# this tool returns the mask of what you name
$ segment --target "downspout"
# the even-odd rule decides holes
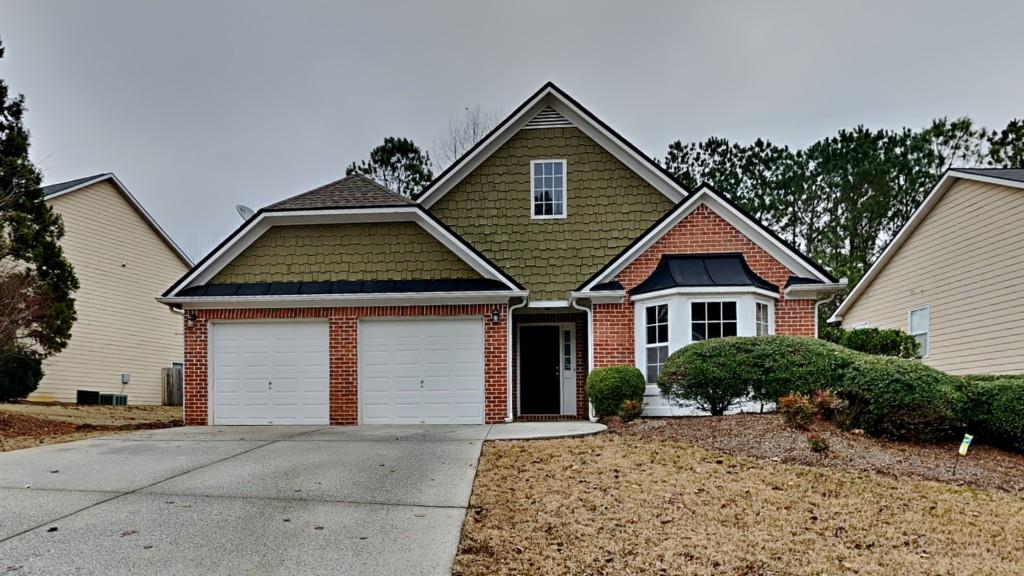
[[[829,298],[822,300],[816,300],[815,311],[815,338],[819,338],[819,307],[823,304],[827,303],[833,300],[837,296],[838,292],[833,292]]]
[[[587,313],[587,322],[588,364],[588,376],[594,365],[594,348],[593,313],[592,307],[586,307],[579,305],[575,296],[570,296],[569,302],[571,307],[583,311]],[[597,420],[592,403],[588,403],[588,417],[591,422],[596,422]]]
[[[503,422],[510,423],[514,421],[512,395],[513,384],[512,379],[512,339],[513,311],[526,306],[528,302],[528,296],[523,298],[521,303],[514,305],[510,305],[507,310],[507,343],[506,352],[507,376],[506,380],[507,398],[507,415]]]

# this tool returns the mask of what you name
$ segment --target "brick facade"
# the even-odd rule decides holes
[[[512,351],[513,413],[516,419],[520,419],[518,403],[519,397],[519,326],[537,324],[572,323],[575,328],[576,403],[576,418],[580,419],[588,417],[588,408],[585,396],[585,386],[587,375],[589,371],[587,367],[587,325],[585,313],[575,313],[513,314]],[[561,415],[537,417],[531,415],[523,420],[553,420],[562,419]]]
[[[204,425],[208,423],[208,327],[210,321],[309,318],[325,318],[329,327],[329,418],[331,424],[358,424],[357,326],[359,317],[438,317],[481,316],[484,320],[485,423],[502,422],[506,416],[507,380],[507,305],[500,305],[501,319],[498,324],[491,323],[490,316],[494,304],[475,305],[451,305],[372,307],[194,310],[196,317],[191,326],[186,313],[185,336],[184,406],[186,425]]]
[[[751,269],[762,278],[778,286],[782,289],[792,272],[706,205],[701,204],[638,257],[616,276],[627,292],[644,280],[653,272],[663,254],[742,253]],[[618,364],[635,365],[633,307],[628,296],[622,304],[594,304],[594,358],[595,368]],[[815,299],[786,299],[782,296],[775,304],[775,324],[776,334],[804,336],[815,336]]]

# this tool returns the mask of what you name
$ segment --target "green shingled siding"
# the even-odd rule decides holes
[[[546,128],[520,131],[431,207],[431,211],[466,240],[531,291],[531,298],[538,300],[567,299],[568,294],[615,256],[673,206],[673,202],[576,128]],[[531,220],[530,161],[545,159],[566,159],[567,219]]]
[[[480,278],[479,274],[414,222],[276,226],[271,228],[214,277],[212,283],[285,282],[345,280],[404,280],[471,279]]]

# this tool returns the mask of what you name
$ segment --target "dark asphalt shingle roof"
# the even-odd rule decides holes
[[[99,174],[50,185],[44,186],[42,188],[44,197],[52,195],[74,187],[89,181],[108,175],[108,172]]]
[[[951,172],[957,172],[1002,179],[1024,182],[1024,168],[954,168]]]
[[[384,207],[415,205],[414,202],[388,189],[366,176],[359,174],[354,174],[304,193],[288,198],[265,207],[266,211],[285,210],[346,208]]]
[[[667,254],[662,256],[657,266],[648,278],[629,292],[634,295],[653,292],[676,287],[714,287],[718,286],[739,287],[749,286],[774,292],[778,292],[778,287],[765,280],[752,271],[741,254],[715,254],[681,255]]]
[[[790,276],[785,284],[785,288],[795,285],[803,285],[820,284],[822,283],[819,279],[794,276]]]
[[[507,286],[497,280],[485,279],[465,279],[441,280],[408,280],[352,281],[294,282],[209,284],[187,288],[178,294],[184,297],[221,296],[268,296],[355,294],[409,293],[497,291],[508,290]]]

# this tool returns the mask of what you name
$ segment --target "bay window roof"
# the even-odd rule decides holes
[[[633,295],[649,293],[674,288],[727,287],[749,287],[777,293],[779,288],[756,274],[749,267],[742,254],[709,254],[663,255],[657,266],[650,276],[631,291]]]

